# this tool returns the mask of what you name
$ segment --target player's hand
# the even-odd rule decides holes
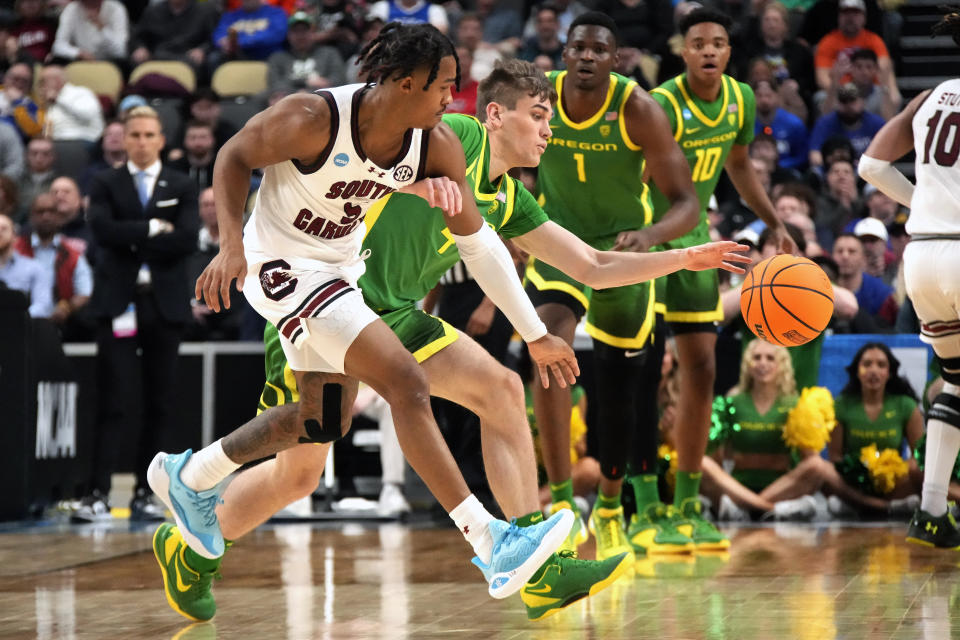
[[[487,334],[492,325],[496,312],[496,308],[492,301],[485,296],[476,309],[474,310],[469,318],[465,328],[466,333],[472,337]]]
[[[644,230],[636,230],[619,233],[615,243],[611,250],[618,251],[646,252],[651,248],[652,244],[648,235]]]
[[[527,343],[528,348],[532,361],[536,364],[544,388],[549,388],[550,372],[557,381],[561,388],[574,384],[580,372],[574,351],[563,339],[548,333],[537,340]]]
[[[223,299],[223,309],[230,309],[230,287],[233,280],[237,280],[237,287],[238,291],[242,290],[243,283],[247,273],[247,263],[241,246],[238,250],[224,252],[223,246],[196,281],[195,292],[196,299],[205,302],[215,313],[220,311],[220,300]]]
[[[684,249],[685,254],[685,263],[684,268],[691,271],[699,271],[718,268],[735,273],[741,274],[746,271],[735,263],[746,264],[751,263],[751,258],[744,254],[751,248],[749,246],[730,241],[708,243]]]
[[[800,255],[799,249],[787,230],[785,226],[781,222],[773,231],[775,245],[778,249],[778,253],[794,255]]]
[[[436,178],[426,178],[400,189],[400,193],[409,193],[420,197],[427,201],[429,207],[440,207],[445,214],[451,216],[459,214],[462,208],[462,198],[459,184],[444,176]]]

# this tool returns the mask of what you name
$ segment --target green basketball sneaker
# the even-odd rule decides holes
[[[672,508],[661,502],[656,502],[648,505],[638,514],[632,515],[627,535],[635,552],[639,554],[666,554],[689,553],[694,551],[695,546],[693,540],[680,532],[670,515]]]
[[[924,546],[960,550],[960,535],[953,515],[949,509],[941,516],[935,517],[918,508],[914,513],[909,526],[906,541]]]
[[[568,536],[558,550],[563,550],[576,552],[579,546],[587,541],[589,537],[588,532],[583,520],[582,514],[577,506],[567,501],[560,501],[550,505],[550,515],[551,515],[564,508],[572,510],[576,518]]]
[[[595,504],[589,520],[589,528],[596,538],[596,556],[598,560],[604,560],[626,552],[633,556],[633,548],[627,538],[623,509],[621,505],[615,509],[600,508]]]
[[[602,561],[578,560],[573,552],[561,551],[553,556],[545,563],[543,572],[539,579],[526,583],[521,591],[521,597],[527,609],[527,615],[530,620],[539,620],[549,616],[585,597],[594,595],[612,584],[633,565],[633,553],[622,553]]]
[[[730,545],[729,539],[723,534],[710,522],[703,517],[701,512],[702,506],[698,497],[684,499],[680,506],[679,515],[682,520],[677,526],[678,531],[692,539],[697,551],[721,551],[729,549]]]
[[[216,570],[202,573],[197,572],[186,563],[184,556],[187,546],[176,526],[169,523],[162,523],[153,536],[153,549],[163,575],[164,589],[170,607],[183,616],[196,621],[204,621],[212,619],[216,612],[216,604],[211,592],[211,583],[214,577],[220,577]]]

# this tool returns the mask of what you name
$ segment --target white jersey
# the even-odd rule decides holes
[[[331,117],[330,140],[313,165],[305,166],[293,159],[266,167],[252,215],[244,228],[244,246],[249,267],[278,258],[282,259],[293,269],[321,269],[329,266],[346,267],[354,279],[363,274],[363,264],[359,254],[365,230],[364,219],[367,210],[376,200],[423,177],[426,149],[420,129],[408,129],[398,158],[388,167],[380,167],[367,157],[360,145],[357,117],[361,97],[369,85],[353,84],[316,92],[330,105]]]
[[[916,156],[916,187],[911,202],[911,211],[905,229],[911,236],[936,235],[960,236],[960,152],[960,79],[953,79],[942,83],[935,88],[919,107],[912,121]]]

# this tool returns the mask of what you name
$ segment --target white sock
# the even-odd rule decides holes
[[[493,542],[488,527],[489,523],[495,519],[472,493],[468,498],[450,512],[450,516],[473,549],[478,558],[485,564],[489,564],[492,554]]]
[[[203,491],[212,488],[242,465],[233,461],[223,452],[222,438],[192,455],[181,470],[180,477],[182,482],[196,491]]]
[[[960,429],[939,420],[932,419],[927,422],[927,436],[925,452],[925,463],[921,505],[921,509],[936,517],[943,515],[947,508],[947,496],[950,479],[960,446]]]

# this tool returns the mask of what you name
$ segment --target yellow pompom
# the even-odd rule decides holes
[[[803,390],[794,408],[789,412],[787,421],[784,427],[782,436],[787,445],[795,449],[819,452],[825,447],[836,424],[833,399],[828,389],[821,387],[810,387]]]
[[[667,444],[661,444],[658,448],[658,459],[667,460],[669,464],[669,468],[666,475],[667,484],[673,489],[675,485],[676,472],[678,467],[677,451]]]
[[[909,466],[895,449],[889,448],[878,451],[876,444],[861,448],[860,459],[866,468],[876,491],[882,495],[892,492],[900,478],[905,477],[909,470]]]

